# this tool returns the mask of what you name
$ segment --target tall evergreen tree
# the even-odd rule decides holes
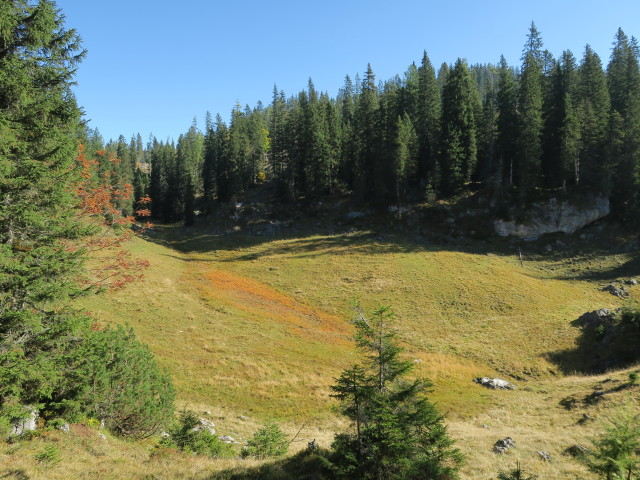
[[[607,154],[607,142],[609,129],[610,101],[606,83],[606,77],[600,59],[596,53],[587,45],[579,68],[576,89],[576,107],[578,111],[579,125],[579,139],[578,152],[579,172],[577,180],[578,184],[583,184],[589,187],[595,187],[596,191],[608,193],[610,188],[610,160]]]
[[[354,123],[357,134],[356,159],[354,178],[356,182],[355,186],[356,194],[360,199],[369,201],[375,199],[376,195],[375,186],[375,172],[380,162],[379,100],[374,74],[370,64],[368,67],[361,85],[361,90],[357,103]]]
[[[404,479],[455,479],[462,460],[461,454],[453,445],[453,441],[448,437],[442,416],[424,395],[431,384],[423,379],[410,381],[405,378],[413,368],[413,363],[400,358],[401,350],[389,325],[392,315],[386,307],[374,312],[370,320],[365,318],[360,312],[354,322],[356,327],[356,344],[366,357],[364,363],[345,370],[332,388],[334,397],[340,401],[342,412],[353,424],[354,432],[337,435],[333,445],[337,457],[336,465],[340,478],[374,479],[379,480]]]
[[[498,185],[512,186],[514,182],[514,172],[517,167],[518,137],[519,132],[518,123],[518,87],[514,71],[508,65],[503,55],[500,60],[499,69],[499,78],[497,98],[497,156],[500,167],[501,175],[501,180]]]
[[[477,137],[475,115],[479,102],[477,90],[465,61],[458,59],[454,67],[449,73],[443,89],[442,99],[441,136],[441,188],[444,195],[451,195],[459,193],[470,180],[475,168],[477,160]]]
[[[519,152],[516,172],[514,178],[518,190],[519,204],[523,206],[529,193],[538,183],[538,179],[541,171],[542,137],[543,120],[542,116],[543,96],[542,86],[543,72],[543,57],[541,37],[534,24],[532,23],[523,54],[523,64],[520,77],[519,102],[519,143],[518,148]]]
[[[419,181],[423,186],[430,185],[433,189],[437,184],[437,168],[441,107],[440,91],[433,67],[425,50],[418,72],[418,80],[417,105],[415,109],[416,115],[412,120],[418,137],[418,166],[417,170]]]
[[[624,215],[630,206],[636,206],[639,182],[638,177],[640,165],[640,72],[638,60],[639,53],[637,43],[634,38],[629,39],[620,28],[616,35],[608,70],[608,84],[611,101],[612,117],[613,123],[619,118],[620,122],[612,125],[612,138],[618,137],[620,142],[612,142],[613,147],[612,158],[616,160],[616,166],[614,176],[614,188],[616,193],[613,197],[614,207],[619,215]]]

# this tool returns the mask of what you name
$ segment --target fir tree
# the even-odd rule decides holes
[[[609,129],[610,101],[606,83],[606,77],[600,59],[596,53],[587,45],[579,68],[576,89],[576,107],[578,111],[579,125],[579,144],[578,149],[579,167],[578,184],[595,187],[598,192],[608,193],[610,186],[610,160],[607,154],[607,141]]]
[[[430,478],[434,479],[457,478],[457,473],[463,458],[447,434],[443,421],[443,417],[425,395],[429,382],[422,379],[410,381],[405,378],[413,368],[413,362],[400,359],[401,350],[389,325],[392,315],[388,308],[380,308],[374,312],[371,320],[366,319],[360,311],[354,321],[356,328],[356,344],[365,356],[364,365],[356,365],[343,371],[332,388],[334,397],[340,401],[341,411],[352,423],[354,431],[337,435],[333,445],[336,456],[335,466],[340,478],[374,479],[378,480]]]
[[[616,194],[613,198],[615,211],[620,215],[627,213],[630,206],[635,206],[638,192],[638,171],[640,164],[640,70],[638,60],[638,47],[635,39],[629,39],[620,28],[616,35],[610,62],[608,66],[608,83],[611,102],[612,114],[619,116],[621,123],[615,127],[619,129],[620,143],[612,143],[616,148],[611,152],[612,158],[616,160],[616,166],[614,176],[614,187]]]
[[[430,185],[434,188],[437,184],[437,166],[440,124],[441,106],[440,91],[433,68],[425,50],[418,72],[418,80],[417,105],[415,109],[416,117],[412,119],[418,138],[418,164],[417,169],[419,181],[424,185]]]
[[[441,122],[441,190],[446,195],[452,195],[461,192],[465,184],[470,181],[476,165],[477,157],[477,139],[475,115],[478,108],[479,102],[476,88],[465,61],[458,59],[454,67],[449,73],[444,87],[442,96],[443,102]]]

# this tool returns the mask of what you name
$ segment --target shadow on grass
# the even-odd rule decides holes
[[[6,472],[0,476],[0,479],[17,480],[29,480],[30,478],[23,469],[15,469],[15,470],[11,470]]]
[[[572,325],[582,330],[575,348],[549,353],[546,357],[556,365],[565,374],[600,374],[612,369],[625,368],[637,363],[640,358],[640,332],[635,325],[615,323],[588,323],[581,318],[573,321]]]
[[[327,457],[330,452],[323,450],[312,452],[306,450],[298,453],[292,456],[266,463],[259,466],[246,468],[240,467],[216,473],[216,474],[197,480],[315,480],[329,480],[335,478],[329,470]]]

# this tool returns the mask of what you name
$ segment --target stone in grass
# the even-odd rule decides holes
[[[563,453],[566,455],[569,455],[573,457],[583,457],[589,454],[590,450],[582,445],[578,444],[576,444],[572,446],[565,449]]]
[[[11,426],[10,433],[12,435],[21,435],[28,431],[34,431],[37,429],[38,413],[37,409],[33,407],[28,405],[24,405],[24,409],[28,412],[27,416],[14,422]]]
[[[193,428],[192,431],[196,432],[204,430],[208,430],[211,435],[215,435],[216,431],[213,427],[215,426],[214,422],[211,421],[200,417],[199,421],[199,425]]]
[[[544,451],[539,451],[537,452],[540,458],[544,461],[551,461],[551,456],[548,452]]]
[[[507,437],[505,438],[497,441],[494,445],[493,449],[494,453],[500,454],[504,454],[509,448],[511,448],[515,447],[515,442],[511,437]]]
[[[473,380],[474,382],[491,389],[515,390],[517,387],[509,382],[499,378],[479,377]]]

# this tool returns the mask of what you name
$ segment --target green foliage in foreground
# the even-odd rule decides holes
[[[213,458],[224,458],[233,456],[235,452],[232,446],[221,441],[206,428],[201,425],[200,421],[194,412],[184,410],[180,414],[179,421],[169,431],[167,436],[161,440],[160,446],[169,447],[175,447],[185,452],[203,455]]]
[[[463,458],[447,434],[443,416],[425,396],[429,383],[421,379],[411,381],[406,379],[413,367],[413,362],[401,360],[399,356],[403,349],[398,346],[389,325],[393,315],[387,308],[380,308],[374,312],[371,320],[366,319],[360,310],[354,322],[357,330],[356,343],[365,356],[364,363],[345,370],[332,388],[334,392],[333,396],[339,400],[341,413],[351,420],[353,427],[350,432],[337,435],[332,447],[335,454],[333,462],[338,477],[352,479],[455,479]]]
[[[155,434],[171,422],[174,414],[174,403],[175,393],[168,373],[160,369],[147,346],[137,341],[132,329],[127,330],[119,325],[117,328],[91,332],[82,346],[78,351],[80,364],[78,370],[85,379],[86,384],[80,397],[81,404],[88,415],[104,421],[107,428],[120,435],[141,438]],[[82,380],[79,376],[76,380],[76,385],[82,384]]]
[[[0,374],[0,436],[6,433],[10,424],[35,410],[47,420],[63,416],[71,420],[83,414],[104,420],[113,432],[141,438],[156,432],[173,413],[173,389],[167,375],[159,370],[150,352],[135,340],[132,333],[121,330],[92,331],[88,317],[70,308],[73,299],[96,290],[81,280],[86,275],[86,240],[96,229],[79,217],[77,188],[81,173],[76,157],[78,153],[78,139],[82,131],[81,113],[71,89],[76,68],[85,54],[76,31],[65,29],[64,18],[52,0],[3,0],[0,4]]]
[[[517,462],[516,467],[512,470],[499,472],[497,480],[535,480],[539,477],[535,475],[528,476],[521,467],[519,462]]]
[[[289,446],[289,442],[277,423],[272,422],[268,422],[253,435],[241,452],[242,458],[250,457],[254,457],[262,459],[272,457],[277,457],[286,454]]]
[[[640,416],[625,408],[618,412],[615,416],[611,417],[605,431],[595,442],[595,451],[587,459],[590,469],[608,480],[632,480],[640,478]]]

